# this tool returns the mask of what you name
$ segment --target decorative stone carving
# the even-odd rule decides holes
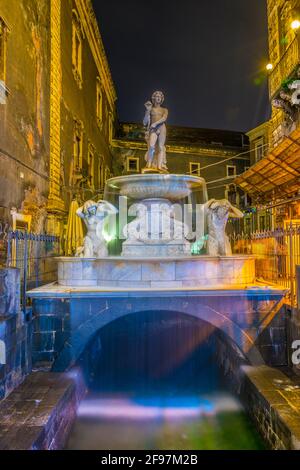
[[[106,201],[101,200],[97,202],[90,200],[78,209],[76,213],[84,222],[87,228],[87,233],[85,237],[83,246],[78,248],[76,254],[77,257],[92,258],[96,257],[97,258],[108,256],[107,242],[104,236],[104,228],[110,215],[114,215],[117,213],[117,209],[113,205]]]
[[[167,172],[166,149],[165,145],[166,139],[166,121],[168,117],[168,110],[162,106],[165,97],[161,91],[157,91],[153,93],[151,101],[145,102],[146,111],[143,123],[146,128],[145,138],[148,145],[148,150],[145,157],[147,163],[145,171],[150,171],[152,170],[162,172]]]
[[[299,106],[300,104],[300,80],[295,80],[289,85],[289,89],[292,91],[291,100],[291,104]]]
[[[207,249],[208,254],[212,256],[228,256],[232,255],[231,247],[228,236],[226,234],[226,225],[229,217],[238,218],[242,218],[243,214],[240,210],[236,208],[226,199],[220,200],[212,199],[206,203],[205,207],[206,211],[207,225],[208,230]]]
[[[147,199],[138,204],[132,206],[131,210],[135,211],[136,218],[124,227],[124,235],[127,239],[123,244],[122,256],[162,256],[191,255],[191,244],[185,239],[185,235],[189,232],[188,226],[175,218],[175,212],[174,207],[168,200],[158,199]]]
[[[272,106],[275,108],[282,109],[284,116],[284,124],[285,134],[287,135],[291,132],[296,129],[297,121],[299,116],[300,100],[300,66],[298,68],[293,76],[283,81],[281,90],[280,90],[278,98],[272,99]]]
[[[21,206],[21,212],[26,216],[31,216],[30,231],[37,234],[45,233],[45,223],[47,215],[46,204],[47,206],[47,201],[45,197],[41,195],[38,189],[30,187],[25,191],[25,197],[23,202]]]

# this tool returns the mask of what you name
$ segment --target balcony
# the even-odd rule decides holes
[[[298,38],[297,35],[290,44],[282,56],[280,60],[272,72],[269,79],[269,93],[270,99],[274,99],[280,90],[283,80],[289,77],[293,72],[295,68],[299,62],[299,51]]]

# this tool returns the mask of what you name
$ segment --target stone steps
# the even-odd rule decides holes
[[[17,388],[4,400],[0,404],[0,450],[58,450],[64,447],[75,418],[78,405],[85,392],[79,372],[65,373],[35,372],[29,375],[21,385]]]

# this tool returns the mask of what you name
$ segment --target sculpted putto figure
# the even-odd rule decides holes
[[[165,141],[166,143],[166,121],[168,117],[168,110],[162,106],[165,97],[161,91],[155,91],[152,96],[152,100],[145,103],[146,111],[143,123],[147,130],[145,136],[148,146],[148,150],[145,157],[147,163],[146,168],[151,169],[155,169],[161,171],[167,171]]]
[[[219,200],[212,199],[206,203],[206,213],[208,233],[207,251],[210,256],[230,256],[232,253],[230,242],[228,237],[225,231],[227,222],[229,217],[238,218],[242,218],[243,214],[240,210],[234,207],[227,199]]]
[[[117,213],[117,209],[113,205],[106,201],[101,200],[97,202],[90,200],[77,210],[76,214],[85,222],[87,229],[87,233],[85,237],[83,246],[78,248],[76,254],[77,257],[93,258],[94,257],[104,257],[108,256],[107,242],[104,237],[103,230],[109,215],[113,215]]]

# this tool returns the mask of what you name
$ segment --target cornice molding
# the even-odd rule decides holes
[[[100,78],[104,86],[104,90],[112,111],[115,106],[115,102],[117,97],[111,73],[104,47],[99,28],[92,4],[91,0],[75,0],[76,7],[80,16],[80,18],[96,64]]]
[[[207,156],[220,158],[227,157],[231,156],[236,159],[249,161],[249,158],[242,156],[236,158],[237,152],[231,151],[211,149],[200,147],[177,146],[171,145],[166,145],[167,152],[172,153]],[[115,148],[125,149],[140,150],[147,151],[147,144],[142,142],[130,141],[123,140],[117,139],[112,139],[112,147]]]

